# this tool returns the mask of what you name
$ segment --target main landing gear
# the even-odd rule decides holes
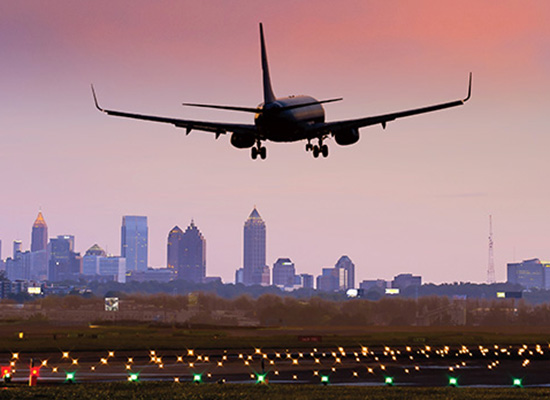
[[[264,147],[262,146],[260,141],[257,141],[257,142],[256,146],[252,147],[251,150],[251,158],[255,160],[259,155],[262,160],[266,159],[266,147]]]
[[[306,151],[312,151],[313,153],[314,158],[318,158],[321,153],[324,158],[328,157],[329,152],[328,150],[328,146],[325,144],[323,144],[323,140],[321,137],[319,140],[319,144],[317,145],[312,145],[309,140],[305,147]]]

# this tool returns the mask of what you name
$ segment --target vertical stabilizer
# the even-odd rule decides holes
[[[263,81],[264,103],[267,104],[275,101],[275,96],[272,89],[269,71],[266,51],[262,23],[260,23],[261,54]]]

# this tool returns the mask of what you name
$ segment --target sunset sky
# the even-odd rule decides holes
[[[425,282],[486,281],[489,215],[493,214],[496,278],[503,282],[507,262],[529,258],[550,259],[550,31],[550,1],[289,1],[155,1],[143,0],[47,1],[7,0],[0,2],[0,232],[3,259],[11,255],[11,241],[20,238],[29,249],[31,226],[41,207],[51,235],[75,234],[77,250],[83,253],[96,242],[112,254],[120,254],[120,226],[123,215],[146,215],[149,220],[149,265],[158,267],[166,265],[166,237],[175,224],[184,229],[193,218],[207,240],[207,274],[233,282],[235,269],[242,265],[243,224],[255,204],[267,225],[267,262],[271,267],[278,257],[291,257],[300,273],[319,274],[322,267],[332,266],[343,253],[355,262],[357,280],[392,277],[404,271],[422,275]],[[473,71],[473,99],[462,107],[390,122],[385,131],[379,126],[362,129],[359,143],[343,148],[330,139],[328,159],[313,159],[302,143],[284,144],[267,143],[267,161],[252,161],[249,151],[231,147],[228,135],[215,140],[212,134],[193,131],[189,136],[172,126],[105,116],[94,108],[89,85],[94,83],[102,107],[192,119],[253,123],[251,114],[181,107],[182,101],[254,106],[262,101],[258,22],[263,22],[275,95],[307,94],[320,99],[343,97],[345,101],[325,106],[328,121],[374,115],[464,98],[469,71]]]

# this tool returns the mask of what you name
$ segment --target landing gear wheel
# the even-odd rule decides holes
[[[259,154],[262,160],[266,159],[266,147],[261,147],[258,151]]]
[[[312,151],[313,149],[313,154],[314,158],[318,158],[320,151],[319,147],[316,145],[314,145]]]
[[[314,146],[310,143],[307,143],[305,147],[306,152],[309,151],[311,151],[313,147]]]
[[[328,152],[329,154],[328,147],[327,145],[326,145],[322,145],[320,150],[324,158],[328,157]]]
[[[252,147],[251,151],[251,155],[252,159],[256,159],[258,155],[258,149],[256,147]]]

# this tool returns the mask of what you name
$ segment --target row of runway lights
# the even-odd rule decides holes
[[[1,374],[4,381],[9,380],[15,371],[16,362],[19,358],[19,353],[12,353],[12,359],[9,367],[1,367]],[[128,381],[134,381],[138,379],[139,374],[131,371],[134,357],[129,357],[125,368],[130,371]],[[494,355],[511,355],[512,346],[506,347],[493,346]],[[43,360],[39,367],[30,366],[30,383],[33,377],[38,378],[40,367],[47,367],[48,360]],[[338,352],[329,352],[337,364],[341,363],[341,357],[346,357],[347,355],[343,347],[338,347]],[[196,357],[196,362],[209,362],[209,356],[195,355],[194,350],[188,348],[187,357]],[[389,357],[396,361],[396,356],[401,354],[401,350],[393,350],[386,346],[383,352],[384,356]],[[163,368],[162,358],[157,355],[155,350],[150,350],[150,361]],[[440,349],[434,349],[434,353],[443,357],[450,354],[450,349],[447,345]],[[361,351],[361,356],[373,355],[375,361],[379,361],[379,357],[363,345]],[[253,359],[253,355],[240,353],[238,357],[244,359],[244,363],[247,367]],[[525,352],[534,356],[533,350],[529,350],[527,345],[523,345],[518,350],[518,355],[522,357]],[[431,346],[426,346],[415,352],[425,355],[428,359],[432,350]],[[472,352],[465,346],[461,346],[455,356],[467,354],[473,356]],[[109,358],[114,358],[114,351],[108,351],[108,357],[100,359],[100,364],[107,365]],[[479,346],[478,348],[482,355],[486,356],[491,351],[489,347]],[[264,359],[268,359],[269,355],[256,348],[254,355],[258,355]],[[314,358],[316,364],[321,364],[320,358],[316,358],[317,348],[309,355]],[[74,381],[75,371],[67,372],[67,381]],[[545,355],[541,345],[537,344],[534,351],[541,355]],[[293,365],[298,365],[299,361],[287,352],[287,359],[291,359]],[[463,362],[448,368],[451,373],[454,369],[467,365]],[[225,353],[221,361],[217,361],[217,366],[222,367],[227,358]],[[486,367],[492,369],[498,366],[499,361],[494,361]],[[62,359],[70,359],[70,352],[62,352]],[[389,385],[393,384],[393,378],[387,376],[385,383]],[[71,366],[78,366],[78,359],[71,359]],[[521,366],[526,367],[530,363],[529,359],[524,359]],[[514,379],[513,386],[521,386],[521,380]],[[329,382],[327,376],[321,376],[321,383]],[[177,356],[176,362],[184,362],[184,356]],[[414,352],[410,346],[405,346],[406,353]],[[353,352],[357,362],[360,362],[359,353]],[[277,352],[273,355],[277,358],[282,358],[282,353]],[[453,384],[454,377],[450,377],[450,386],[456,385],[456,380]],[[197,381],[201,375],[195,373],[193,381]],[[189,362],[188,367],[195,368],[195,362]],[[52,367],[52,373],[58,373],[58,367]],[[305,353],[298,353],[298,358],[303,358]],[[373,368],[367,368],[369,373],[374,373]],[[271,366],[275,364],[274,360],[269,360]],[[380,365],[381,370],[385,370],[385,365]],[[95,371],[96,366],[92,366],[90,370]],[[322,357],[326,357],[328,353],[322,353]],[[410,373],[409,369],[404,369],[405,373]],[[415,370],[419,370],[419,366],[415,366]],[[278,371],[274,371],[274,375],[278,375]],[[318,375],[318,371],[314,371],[314,375]],[[354,376],[358,376],[357,372],[353,372]],[[336,371],[334,366],[331,371]],[[179,382],[179,377],[174,379]],[[410,355],[411,361],[414,356]]]

